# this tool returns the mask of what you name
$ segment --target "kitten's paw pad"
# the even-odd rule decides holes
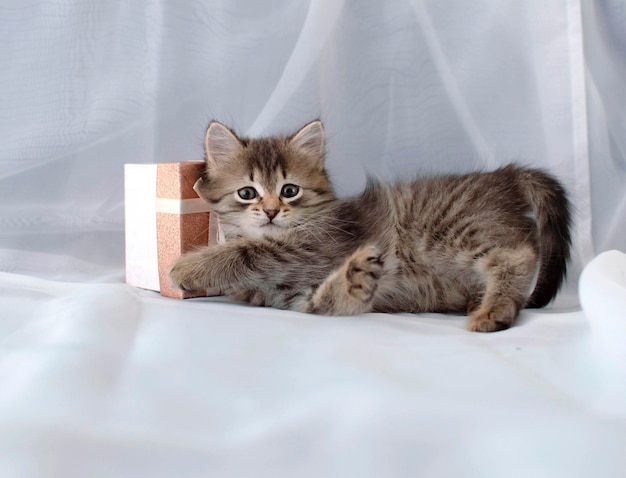
[[[480,308],[470,315],[469,330],[476,332],[494,332],[508,329],[514,322],[518,314],[518,308],[511,300],[503,303],[495,305],[488,309],[484,308]]]
[[[372,299],[377,287],[378,279],[382,276],[383,266],[380,250],[374,246],[365,246],[354,252],[347,263],[346,272],[346,277],[348,293],[355,298],[363,302],[368,302]]]

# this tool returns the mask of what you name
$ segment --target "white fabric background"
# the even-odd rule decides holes
[[[626,439],[625,415],[608,409],[596,393],[594,364],[587,354],[589,328],[575,296],[579,270],[598,252],[626,247],[626,3],[622,0],[383,0],[109,0],[0,0],[0,381],[0,476],[170,476],[271,475],[392,476],[408,470],[423,476],[620,476]],[[317,116],[324,121],[329,138],[327,163],[340,194],[353,194],[363,186],[366,173],[388,178],[421,173],[493,168],[513,160],[550,169],[565,181],[576,209],[575,258],[568,289],[550,310],[524,313],[519,327],[490,337],[465,333],[463,317],[372,315],[349,319],[319,318],[206,300],[175,302],[123,285],[123,163],[200,159],[203,132],[210,119],[220,119],[244,135],[292,131]]]

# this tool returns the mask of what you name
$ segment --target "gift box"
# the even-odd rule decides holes
[[[219,224],[211,217],[209,205],[197,195],[193,188],[197,180],[201,177],[205,164],[201,161],[190,161],[153,164],[126,164],[124,169],[125,177],[125,230],[126,252],[126,282],[134,286],[151,290],[159,291],[162,296],[180,298],[219,295],[220,291],[216,289],[190,292],[174,288],[169,279],[169,271],[177,258],[187,251],[218,242]]]

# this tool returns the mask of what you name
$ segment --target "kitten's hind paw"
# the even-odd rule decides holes
[[[488,308],[483,306],[470,315],[469,330],[476,332],[494,332],[508,329],[514,322],[517,317],[519,309],[513,300],[502,299],[502,300],[492,305]]]
[[[383,269],[383,263],[380,250],[375,246],[371,245],[359,248],[350,257],[346,264],[345,275],[348,294],[357,299],[365,303],[371,301],[377,288],[378,279],[381,277]]]

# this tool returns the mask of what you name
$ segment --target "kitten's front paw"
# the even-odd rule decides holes
[[[209,287],[206,283],[206,279],[205,274],[195,254],[185,254],[178,258],[171,269],[169,275],[172,285],[184,291],[196,291],[205,289]]]
[[[383,263],[380,250],[375,246],[363,246],[353,253],[346,265],[346,282],[348,294],[357,299],[365,303],[371,301],[377,288],[379,278],[381,277],[383,269]]]

